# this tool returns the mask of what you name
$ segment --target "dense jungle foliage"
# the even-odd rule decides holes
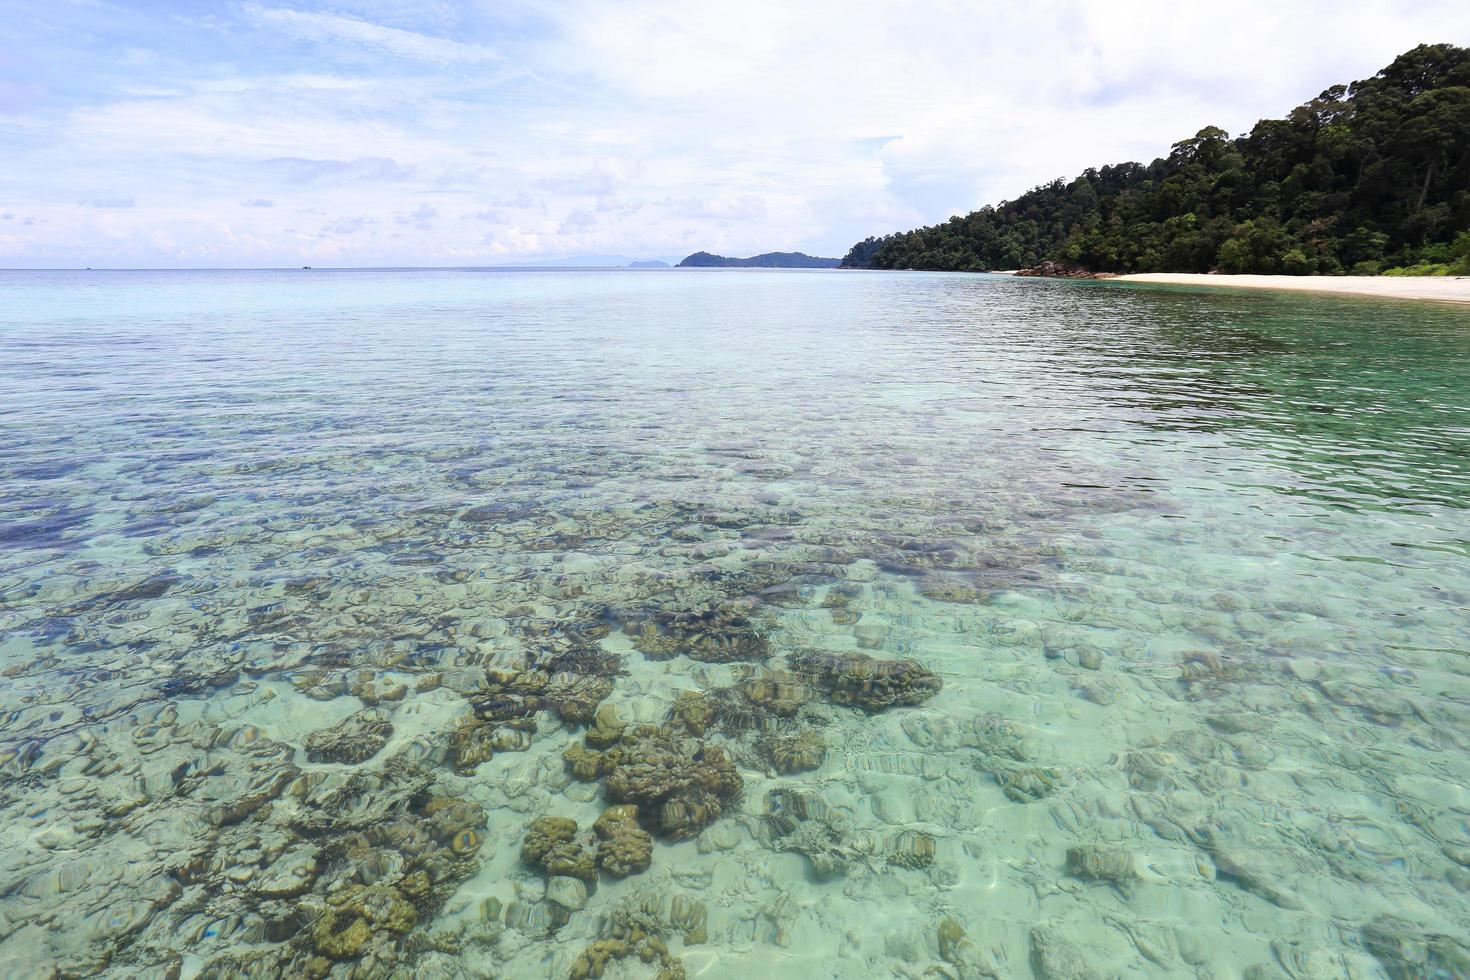
[[[1334,86],[1281,119],[1259,121],[1248,134],[1235,138],[1212,126],[1173,146],[1167,158],[1089,169],[1072,181],[1055,180],[1011,200],[937,225],[860,242],[844,257],[844,267],[981,271],[1027,267],[1046,259],[1070,261],[1100,272],[1154,271],[1301,274],[1470,274],[1470,49],[1439,44],[1415,47],[1368,80]]]

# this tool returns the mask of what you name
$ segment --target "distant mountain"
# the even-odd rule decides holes
[[[837,268],[840,263],[840,259],[815,257],[798,252],[776,252],[764,253],[747,258],[731,258],[700,251],[685,258],[677,265],[682,268],[695,267],[704,268],[717,267],[809,268]]]
[[[641,260],[631,262],[628,267],[634,269],[664,269],[671,268],[670,264],[661,260]]]

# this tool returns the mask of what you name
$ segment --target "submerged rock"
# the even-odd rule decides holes
[[[1215,866],[1218,878],[1233,882],[1243,889],[1254,893],[1282,908],[1295,911],[1303,909],[1303,904],[1284,879],[1291,875],[1291,867],[1279,864],[1273,864],[1268,856],[1253,848],[1238,847],[1211,841],[1209,845],[1209,852]]]
[[[1099,980],[1104,975],[1093,968],[1083,951],[1063,936],[1062,930],[1054,926],[1038,926],[1031,930],[1031,961],[1035,974],[1042,980]]]
[[[1136,855],[1127,849],[1087,845],[1067,849],[1066,864],[1068,874],[1081,879],[1107,882],[1116,886],[1129,886],[1139,878]]]
[[[1070,262],[1062,261],[1045,260],[1034,266],[1016,271],[1014,275],[1022,277],[1039,277],[1081,279],[1090,279],[1111,278],[1109,273],[1095,273],[1082,266]]]
[[[260,875],[255,878],[254,885],[257,894],[267,899],[293,898],[304,894],[311,889],[318,875],[319,867],[316,849],[304,847],[288,853],[275,861]]]
[[[986,591],[964,582],[948,579],[930,578],[924,580],[919,587],[920,594],[935,601],[958,604],[977,605],[988,601],[989,597]]]
[[[941,959],[957,967],[966,968],[973,951],[973,945],[967,937],[966,931],[958,921],[952,918],[944,918],[937,927],[937,940]]]
[[[568,910],[575,911],[585,907],[588,895],[586,882],[575,877],[556,875],[547,880],[546,899]]]
[[[1052,792],[1056,784],[1055,776],[1050,770],[1034,767],[999,764],[982,760],[978,767],[991,771],[997,783],[1008,798],[1017,803],[1029,803],[1040,799]]]
[[[1392,916],[1383,916],[1363,927],[1361,934],[1364,947],[1380,962],[1392,980],[1416,980],[1420,978],[1470,977],[1470,947],[1461,939],[1428,931],[1414,923]]]

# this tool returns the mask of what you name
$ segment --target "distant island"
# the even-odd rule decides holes
[[[630,263],[627,267],[633,269],[666,269],[671,268],[670,264],[661,260],[638,260]]]
[[[985,271],[1053,266],[1086,273],[1243,273],[1299,275],[1470,275],[1470,50],[1446,44],[1417,46],[1369,79],[1332,87],[1280,119],[1263,120],[1238,138],[1212,125],[1174,145],[1166,158],[1089,169],[1070,181],[1055,180],[1008,201],[926,228],[869,238],[853,246],[841,264],[849,268]]]
[[[685,257],[677,266],[681,268],[739,267],[828,269],[840,267],[842,259],[815,257],[799,252],[768,252],[746,258],[725,257],[701,251]]]

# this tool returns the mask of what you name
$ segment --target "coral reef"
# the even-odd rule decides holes
[[[670,715],[670,721],[679,725],[690,735],[702,736],[715,717],[716,707],[709,697],[699,691],[681,690],[676,696]]]
[[[350,716],[332,727],[311,733],[305,741],[308,761],[350,764],[359,764],[372,758],[387,744],[394,730],[387,714],[380,709],[365,709]]]
[[[770,655],[767,638],[750,619],[753,603],[735,601],[692,612],[659,612],[627,622],[623,630],[633,638],[634,647],[650,659],[661,660],[683,654],[697,661],[716,663],[763,661]]]
[[[450,734],[448,742],[447,758],[454,771],[461,775],[470,775],[484,762],[493,757],[494,751],[493,738],[496,730],[493,725],[471,717],[458,725]]]
[[[487,671],[485,683],[481,689],[470,696],[470,702],[477,716],[489,722],[503,723],[530,718],[536,711],[552,706],[546,694],[552,677],[544,671],[530,669]]]
[[[585,738],[586,743],[590,748],[603,749],[609,747],[619,741],[628,725],[619,719],[615,706],[608,704],[601,704],[595,713],[592,725],[586,733]]]
[[[14,976],[330,977],[339,980],[538,975],[577,959],[579,976],[674,974],[681,936],[690,972],[730,972],[732,952],[783,974],[824,959],[852,976],[1183,975],[1245,966],[1247,974],[1453,976],[1470,973],[1462,930],[1470,867],[1463,831],[1464,726],[1445,685],[1469,587],[1446,550],[1410,548],[1402,564],[1340,563],[1342,589],[1289,589],[1291,563],[1334,552],[1332,537],[1293,516],[1316,506],[1310,492],[1269,516],[1301,542],[1294,559],[1218,524],[1138,521],[1119,534],[1099,516],[1164,500],[1169,484],[1140,474],[1168,454],[1142,453],[1114,471],[966,421],[996,406],[952,389],[854,453],[812,453],[812,444],[854,434],[823,395],[785,431],[744,432],[753,396],[708,433],[683,423],[684,398],[647,400],[659,428],[628,428],[618,396],[576,396],[545,375],[438,444],[444,400],[418,397],[389,374],[340,397],[405,408],[369,439],[342,440],[347,412],[298,431],[299,412],[217,411],[249,422],[193,461],[182,415],[127,415],[160,452],[108,452],[78,427],[43,476],[25,439],[0,495],[15,512],[0,580],[7,710],[0,722],[0,959]],[[1420,531],[1449,542],[1451,480]],[[992,883],[994,914],[972,915],[961,902],[976,882]],[[1362,524],[1353,549],[1376,556],[1388,522]],[[1153,917],[1174,886],[1199,915]],[[656,381],[656,366],[606,377],[613,387]],[[1011,914],[1036,899],[1054,919]],[[1218,551],[1179,551],[1179,540],[1206,541]]]
[[[581,743],[574,742],[564,750],[562,757],[567,767],[577,779],[588,781],[600,778],[605,772],[605,753],[593,750]]]
[[[845,822],[821,800],[784,787],[768,793],[763,821],[771,848],[798,853],[806,858],[814,878],[821,881],[846,874],[856,853],[842,841],[847,828]]]
[[[1017,803],[1029,803],[1040,799],[1052,792],[1056,785],[1056,777],[1051,770],[1036,767],[999,763],[993,760],[988,762],[983,760],[977,763],[978,767],[991,772],[999,786],[1008,798]]]
[[[708,940],[707,922],[708,914],[704,903],[682,893],[674,895],[671,901],[669,916],[669,925],[681,933],[683,943],[687,946],[702,944]]]
[[[666,727],[639,726],[626,732],[618,746],[604,755],[606,795],[610,801],[635,803],[661,836],[677,839],[692,837],[718,817],[740,793],[743,783],[739,773],[720,748],[678,734]]]
[[[834,704],[858,707],[870,713],[880,712],[895,706],[916,705],[934,696],[942,686],[940,678],[913,661],[904,659],[878,660],[861,653],[845,654],[816,651],[809,651],[787,657],[794,673],[810,677]]]
[[[814,688],[800,676],[789,671],[777,669],[761,672],[737,685],[740,692],[751,704],[780,717],[794,716],[798,710],[815,696]]]
[[[401,813],[375,821],[341,838],[324,852],[309,847],[292,851],[256,877],[254,892],[262,900],[258,908],[264,919],[261,937],[282,944],[259,952],[251,960],[264,975],[326,976],[334,962],[353,961],[353,974],[368,977],[385,976],[427,947],[417,932],[463,880],[475,872],[485,817],[479,805],[452,798],[418,793]],[[226,954],[204,964],[203,976],[234,975],[243,970],[237,955]],[[194,863],[179,872],[185,884],[207,883],[208,868]]]
[[[986,602],[988,597],[985,591],[965,582],[935,577],[925,578],[920,584],[918,591],[926,598],[941,602],[974,605]]]
[[[953,965],[963,968],[973,945],[967,937],[966,931],[960,923],[952,918],[944,918],[937,928],[937,940],[941,959]]]
[[[937,845],[934,837],[926,833],[915,831],[907,831],[900,834],[892,844],[887,859],[889,864],[906,869],[925,869],[933,863],[936,853]]]
[[[775,735],[765,738],[761,743],[761,750],[777,773],[790,774],[814,770],[820,767],[826,756],[827,746],[822,732],[816,729],[807,729],[793,735]]]
[[[609,874],[620,878],[647,870],[651,862],[653,844],[651,835],[637,825],[638,807],[629,803],[610,807],[601,814],[593,824],[594,831],[598,837],[597,856],[598,867]]]
[[[684,980],[686,973],[682,962],[671,954],[664,940],[670,926],[663,913],[664,898],[659,892],[639,891],[626,896],[605,915],[602,921],[602,937],[590,943],[574,961],[570,973],[572,980],[601,977],[612,961],[634,957],[657,968],[655,980]],[[679,909],[679,922],[674,926],[698,937],[703,925],[702,907],[676,897],[675,902]]]
[[[574,961],[569,974],[570,980],[583,980],[602,977],[610,962],[630,956],[635,956],[645,963],[657,963],[659,968],[654,980],[684,980],[686,973],[681,962],[669,952],[666,944],[658,937],[634,932],[628,939],[618,938],[601,939],[593,942]]]
[[[329,896],[327,910],[319,916],[311,931],[312,944],[317,953],[332,959],[349,959],[358,956],[369,941],[383,931],[401,937],[411,929],[417,918],[415,907],[398,889],[380,885],[369,886],[353,885]]]
[[[576,821],[566,817],[544,816],[533,821],[523,841],[520,854],[522,862],[538,868],[549,876],[569,876],[592,884],[597,878],[596,857],[589,847],[577,840],[578,828]]]
[[[613,691],[614,683],[610,678],[565,672],[553,675],[545,688],[545,697],[550,706],[563,721],[575,723],[584,723],[592,721],[600,703]]]

